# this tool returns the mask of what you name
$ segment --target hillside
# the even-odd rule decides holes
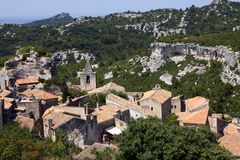
[[[34,21],[23,25],[28,26],[34,26],[49,25],[56,25],[68,23],[72,21],[73,19],[70,15],[69,13],[63,13],[65,12],[58,14],[52,17],[46,19]]]
[[[74,49],[81,53],[91,53],[95,58],[94,64],[98,65],[97,71],[98,75],[98,87],[110,81],[116,82],[126,87],[128,91],[145,91],[151,89],[156,83],[160,83],[162,87],[172,91],[174,95],[183,94],[188,98],[199,95],[207,97],[211,100],[211,106],[213,111],[227,113],[234,115],[240,114],[240,104],[239,100],[240,96],[240,87],[234,76],[240,76],[237,64],[239,57],[234,56],[234,66],[228,66],[222,61],[218,61],[214,59],[195,59],[194,54],[184,55],[180,54],[185,59],[177,63],[166,57],[162,58],[160,50],[151,46],[156,42],[178,43],[179,42],[200,44],[202,49],[206,47],[214,54],[216,45],[223,45],[232,48],[235,52],[240,51],[239,31],[240,17],[240,3],[223,0],[215,0],[210,4],[203,7],[199,7],[191,6],[185,10],[167,9],[162,9],[145,12],[128,12],[111,14],[104,17],[82,17],[74,20],[66,14],[68,23],[59,19],[58,24],[55,17],[46,20],[35,22],[30,25],[5,25],[0,28],[0,55],[7,55],[15,53],[17,49],[27,46],[39,46],[45,49],[49,56],[53,56],[57,53],[63,53]],[[67,64],[58,66],[59,73],[48,85],[55,84],[63,87],[66,80],[77,83],[76,73],[81,69],[82,64],[77,63],[69,59]],[[222,80],[222,74],[230,67],[231,80],[235,82],[231,84]],[[178,79],[178,74],[185,70],[189,66],[194,68]],[[167,78],[172,75],[172,84],[166,83],[159,79]],[[154,72],[148,66],[152,64],[156,66]],[[199,73],[200,68],[204,68],[204,72]],[[0,62],[7,60],[4,56]],[[43,27],[38,25],[48,25]],[[170,54],[179,54],[174,52]],[[232,52],[228,52],[230,56]]]

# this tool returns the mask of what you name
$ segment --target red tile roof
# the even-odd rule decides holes
[[[31,84],[35,84],[39,83],[39,82],[38,78],[34,77],[28,77],[30,78],[20,79],[16,80],[16,84],[19,85]]]
[[[225,148],[226,149],[234,155],[234,156],[239,157],[240,157],[240,133],[234,133],[236,134],[226,135],[224,136],[219,139],[218,141],[221,147]]]

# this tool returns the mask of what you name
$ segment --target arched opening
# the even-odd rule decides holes
[[[90,83],[90,76],[88,74],[86,77],[86,83]]]

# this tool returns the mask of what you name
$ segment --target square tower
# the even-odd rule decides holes
[[[96,72],[94,72],[89,61],[87,59],[87,62],[83,70],[81,70],[83,71],[79,73],[80,79],[80,84],[81,90],[86,91],[91,90],[96,88]]]

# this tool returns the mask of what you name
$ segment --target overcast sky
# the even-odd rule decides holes
[[[147,11],[152,9],[167,8],[185,8],[193,4],[197,6],[201,6],[210,4],[212,0],[0,0],[0,19],[9,19],[20,18],[24,19],[35,18],[46,18],[57,14],[62,12],[66,12],[70,13],[73,17],[77,17],[85,15],[87,16],[89,15],[94,16],[98,15],[102,16],[111,13],[120,12],[129,10],[134,11]],[[240,0],[234,0],[239,2]]]

